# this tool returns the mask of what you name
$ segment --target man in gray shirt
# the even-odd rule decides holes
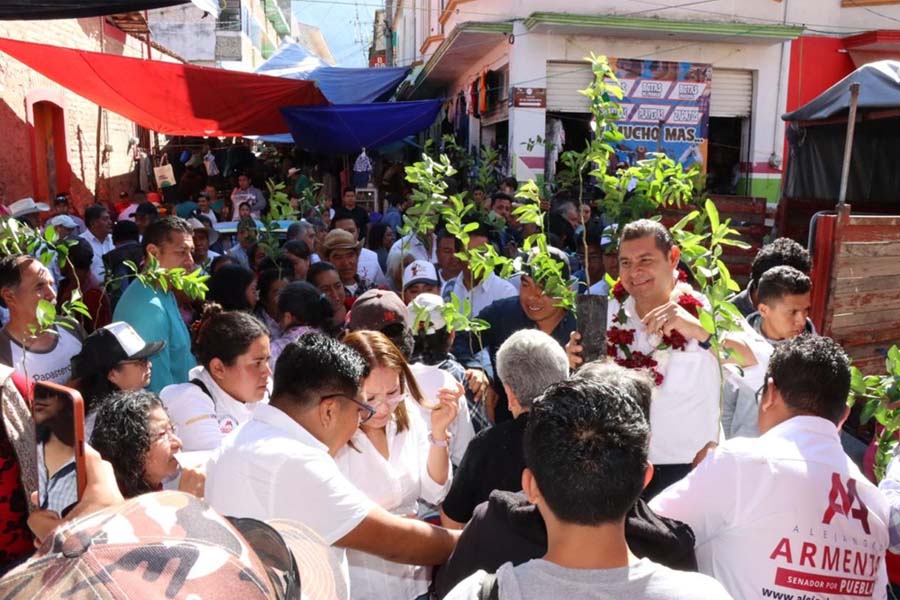
[[[542,600],[549,598],[656,600],[727,600],[731,598],[719,582],[700,574],[675,571],[631,554],[624,533],[624,519],[653,474],[648,461],[649,425],[640,407],[626,391],[604,383],[576,378],[550,386],[534,403],[523,441],[526,467],[522,476],[523,490],[542,515],[546,526],[548,543],[545,557],[514,567],[510,562],[500,567],[495,577],[481,570],[459,583],[444,600]]]

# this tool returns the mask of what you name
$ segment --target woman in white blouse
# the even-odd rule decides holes
[[[363,385],[364,400],[376,413],[361,426],[348,445],[335,456],[339,467],[348,479],[382,507],[395,514],[415,518],[419,497],[430,504],[440,504],[449,489],[451,481],[448,426],[457,416],[458,390],[445,389],[434,399],[425,399],[400,351],[381,332],[359,331],[346,336],[344,342],[359,352],[368,363],[371,370]],[[430,567],[403,565],[386,561],[373,555],[349,550],[348,555],[353,600],[388,599],[413,600],[427,594],[431,571]],[[417,404],[431,406],[431,434],[420,414]]]
[[[263,323],[248,313],[240,311],[223,311],[219,305],[210,302],[206,307],[195,337],[193,350],[200,364],[189,372],[189,382],[167,386],[161,390],[160,396],[185,451],[216,450],[226,434],[251,418],[256,405],[266,398],[271,372],[269,364],[270,348],[269,331]]]

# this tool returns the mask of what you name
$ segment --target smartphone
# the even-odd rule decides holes
[[[78,390],[51,382],[37,382],[33,388],[32,413],[36,431],[38,480],[38,508],[51,510],[62,515],[82,498],[86,485],[85,452],[85,423],[83,398]]]

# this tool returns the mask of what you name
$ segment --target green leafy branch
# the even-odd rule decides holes
[[[526,254],[527,270],[532,278],[542,289],[546,295],[557,300],[557,305],[567,310],[574,311],[576,294],[573,279],[564,277],[565,264],[550,255],[545,226],[546,220],[540,206],[540,194],[537,183],[533,180],[528,180],[517,192],[516,197],[525,201],[513,211],[520,223],[534,225],[537,231],[523,241],[523,249]],[[515,271],[526,271],[522,256],[515,259]]]
[[[865,424],[873,419],[882,427],[880,433],[876,432],[877,438],[877,448],[874,465],[874,471],[877,482],[883,479],[889,463],[893,457],[898,444],[897,433],[900,428],[900,349],[894,345],[888,351],[885,362],[885,375],[865,375],[856,367],[851,367],[851,389],[847,404],[852,407],[857,403],[863,403],[860,415],[860,423]]]
[[[204,298],[208,288],[205,282],[210,278],[199,268],[189,273],[183,268],[163,269],[156,258],[151,255],[146,260],[142,271],[133,261],[125,261],[126,266],[134,273],[134,277],[144,286],[149,287],[167,292],[171,290],[177,290],[182,292],[192,300],[199,300]]]

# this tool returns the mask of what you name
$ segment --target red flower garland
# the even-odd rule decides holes
[[[607,330],[607,355],[613,359],[618,364],[624,367],[634,369],[646,369],[653,378],[657,387],[664,382],[664,375],[657,370],[659,363],[650,355],[637,351],[632,351],[629,346],[635,341],[636,330],[613,326]],[[682,333],[674,329],[668,334],[662,336],[662,343],[654,350],[663,350],[670,349],[685,351],[688,341]],[[620,311],[612,318],[613,322],[623,325],[628,321],[624,309],[624,303],[629,296],[621,281],[617,281],[610,293],[620,303]],[[703,302],[690,293],[681,293],[677,299],[677,304],[697,319]],[[678,281],[684,281],[688,278],[683,271],[679,270]]]

